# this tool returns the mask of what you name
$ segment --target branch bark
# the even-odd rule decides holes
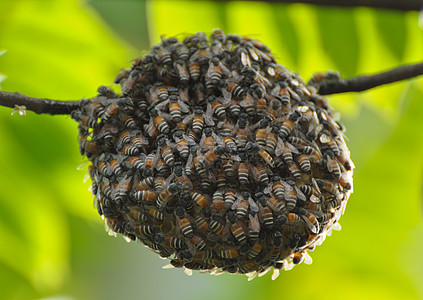
[[[3,106],[13,108],[17,106],[25,106],[25,109],[32,111],[38,114],[48,114],[52,115],[65,114],[70,114],[73,110],[78,109],[80,105],[80,101],[60,101],[48,99],[43,99],[35,98],[23,95],[19,93],[12,93],[8,92],[0,91],[0,105]]]
[[[253,0],[259,2],[282,3],[304,3],[309,4],[326,6],[347,7],[366,7],[387,9],[405,11],[417,11],[422,10],[423,6],[423,1],[419,0]],[[228,2],[228,0],[218,0],[224,2]]]
[[[322,95],[326,95],[338,93],[353,92],[360,92],[379,86],[423,75],[423,63],[417,63],[419,64],[406,65],[384,72],[371,75],[366,75],[343,80],[344,79],[323,81],[313,85],[318,89],[318,93]]]

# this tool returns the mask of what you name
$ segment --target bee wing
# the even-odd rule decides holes
[[[259,212],[259,208],[256,202],[250,197],[248,200],[250,209],[250,211],[254,213],[258,213]]]
[[[268,186],[265,187],[263,191],[265,194],[270,194],[272,190],[272,184],[270,183],[269,182]]]
[[[178,103],[180,107],[182,112],[186,113],[189,112],[189,106],[187,104],[180,100],[178,100]]]
[[[232,160],[240,162],[238,161],[241,161],[241,158],[237,155],[231,154],[230,156]]]
[[[249,216],[249,225],[250,231],[258,232],[260,229],[260,223],[258,218],[258,214],[255,214],[253,217],[250,213]],[[259,208],[257,204],[256,203],[258,209]]]
[[[327,167],[329,172],[332,172],[334,169],[334,165],[331,158],[328,156],[327,157]]]
[[[301,200],[306,201],[307,198],[306,197],[302,191],[298,188],[295,185],[295,189],[297,196],[297,198]]]
[[[193,139],[188,136],[184,134],[185,135],[183,135],[189,146],[190,145],[196,145],[196,142],[193,140],[195,139]]]
[[[189,99],[188,88],[183,88],[185,89],[179,88],[179,96],[180,100],[186,103],[189,103]]]
[[[282,180],[281,181],[282,185],[284,186],[285,192],[288,191],[292,191],[293,189],[293,187],[286,182]]]
[[[287,142],[284,144],[287,145],[291,152],[297,154],[299,154],[300,153],[296,147],[295,147],[291,144]]]
[[[226,102],[229,102],[231,100],[232,96],[232,95],[229,91],[228,92],[226,88],[222,88],[221,91],[224,98]]]
[[[303,219],[307,226],[311,231],[312,233],[317,234],[319,232],[320,228],[318,223],[315,224],[315,225],[311,223],[307,217],[308,216],[302,216]]]
[[[188,115],[184,118],[182,122],[185,124],[189,124],[193,120],[194,116],[193,114],[190,114]]]
[[[280,137],[278,137],[278,141],[275,149],[275,154],[276,156],[280,156],[283,153],[284,143]]]
[[[203,145],[206,138],[206,136],[204,132],[203,131],[202,136],[200,140],[200,143],[198,144]]]
[[[229,77],[231,74],[230,70],[221,62],[219,62],[219,66],[221,67],[222,71],[225,75]]]
[[[168,105],[170,100],[168,99],[159,103],[155,102],[154,104],[150,105],[150,107],[149,108],[154,106],[157,109],[162,110]]]
[[[236,207],[237,209],[239,203],[241,199],[242,198],[238,197],[237,198],[233,203],[231,207],[231,210],[236,210]]]
[[[319,192],[317,193],[321,194],[321,192],[317,183],[315,179],[313,178],[312,177],[312,181],[313,187]]]
[[[213,112],[214,114],[212,107],[211,109],[211,105],[208,105],[206,111],[206,113],[204,115],[204,119],[206,124],[210,126],[214,126],[215,124],[212,118]]]

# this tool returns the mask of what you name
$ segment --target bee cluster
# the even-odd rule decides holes
[[[162,256],[170,259],[170,266],[215,273],[224,272],[247,274],[252,277],[273,268],[275,278],[280,269],[289,269],[308,257],[307,251],[322,243],[328,232],[337,224],[352,190],[352,162],[343,137],[343,127],[335,120],[326,100],[311,86],[305,85],[301,78],[281,65],[277,64],[268,47],[257,40],[236,35],[226,35],[220,30],[214,30],[209,39],[203,32],[188,36],[182,42],[175,38],[163,38],[161,44],[153,47],[151,53],[135,60],[132,68],[122,71],[114,82],[121,84],[122,95],[117,95],[106,86],[99,87],[98,97],[81,102],[81,108],[71,114],[79,124],[79,140],[81,153],[91,161],[89,171],[98,212],[105,220],[109,232],[122,234],[129,240],[138,240]]]

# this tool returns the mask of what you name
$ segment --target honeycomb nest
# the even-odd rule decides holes
[[[317,94],[313,86],[305,84],[299,76],[278,64],[267,46],[251,38],[225,34],[220,30],[214,30],[209,38],[202,32],[186,37],[182,42],[175,38],[162,38],[161,44],[152,47],[151,53],[136,59],[130,69],[122,71],[115,80],[121,87],[122,95],[117,95],[108,87],[100,86],[97,98],[82,101],[79,109],[71,114],[79,124],[79,141],[81,154],[86,155],[91,163],[89,170],[98,213],[103,216],[108,232],[121,234],[129,240],[138,240],[162,256],[170,259],[170,266],[214,273],[228,272],[246,274],[252,278],[273,268],[275,279],[280,269],[287,269],[309,258],[307,251],[322,243],[327,234],[336,227],[352,190],[352,161],[343,137],[343,127],[336,121],[325,98]]]

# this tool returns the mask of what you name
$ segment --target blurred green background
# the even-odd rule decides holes
[[[85,172],[75,168],[83,161],[78,152],[76,123],[67,116],[41,116],[28,112],[27,116],[11,115],[11,109],[0,107],[0,299],[240,299],[423,299],[423,226],[422,221],[423,117],[423,78],[378,88],[365,93],[329,96],[331,103],[341,113],[353,160],[356,165],[354,191],[342,220],[342,232],[336,232],[311,254],[314,263],[310,266],[302,264],[287,272],[282,272],[277,281],[270,281],[270,274],[248,283],[246,276],[222,275],[218,277],[196,273],[190,278],[180,270],[162,270],[167,263],[142,245],[106,236],[101,219],[94,208],[88,182],[83,183]],[[94,0],[90,1],[62,0],[39,1],[0,0],[0,50],[8,50],[0,58],[1,90],[54,99],[77,99],[95,96],[98,85],[111,83],[121,68],[130,67],[130,60],[148,52],[149,46],[159,42],[161,33],[169,36],[221,28],[226,32],[249,35],[266,43],[277,56],[278,62],[300,73],[306,81],[316,71],[337,70],[345,77],[379,72],[403,64],[423,61],[423,31],[419,26],[417,12],[397,12],[362,8],[342,9],[295,4],[276,4],[249,2],[207,2]]]

